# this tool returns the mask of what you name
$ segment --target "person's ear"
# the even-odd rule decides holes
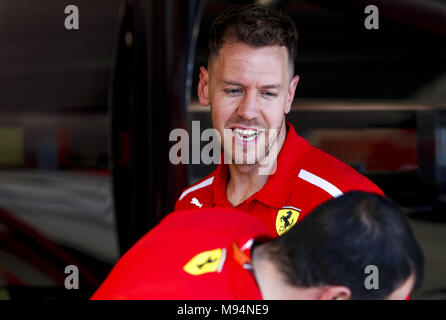
[[[209,74],[205,67],[200,67],[200,71],[198,87],[198,95],[199,101],[203,106],[207,106],[210,104],[209,93]]]
[[[344,286],[329,286],[325,288],[324,288],[321,294],[320,299],[321,300],[349,300],[351,297],[351,290],[348,288]]]
[[[296,88],[299,81],[299,77],[297,74],[292,80],[290,84],[288,89],[286,102],[285,109],[285,114],[288,114],[290,111],[294,97]]]

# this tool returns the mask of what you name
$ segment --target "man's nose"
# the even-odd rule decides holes
[[[254,92],[247,92],[245,96],[243,98],[238,107],[237,112],[240,117],[244,119],[249,120],[255,119],[258,115],[259,109],[258,111],[258,106],[256,96]]]

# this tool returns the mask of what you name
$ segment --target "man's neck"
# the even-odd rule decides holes
[[[268,179],[268,175],[258,175],[259,165],[241,165],[229,164],[229,180],[226,187],[226,192],[228,200],[235,207],[263,188],[266,183]]]

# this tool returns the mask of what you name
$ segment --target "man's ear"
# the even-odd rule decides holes
[[[198,87],[198,95],[199,101],[203,106],[207,106],[210,104],[209,93],[209,74],[207,70],[203,67],[200,67],[200,71]]]
[[[297,74],[292,80],[289,86],[288,90],[286,103],[285,110],[285,114],[288,114],[290,111],[291,107],[294,97],[296,88],[299,81],[299,77]]]
[[[344,286],[328,286],[323,289],[323,290],[320,297],[320,300],[349,300],[351,297],[351,290],[348,288]]]

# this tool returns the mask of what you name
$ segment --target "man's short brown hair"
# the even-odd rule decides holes
[[[293,20],[282,12],[254,4],[248,5],[239,5],[231,7],[226,11],[215,19],[211,27],[209,41],[210,59],[214,56],[218,56],[220,50],[226,42],[241,42],[256,48],[278,45],[286,47],[288,52],[290,64],[293,67],[295,58],[297,51],[297,44],[298,34]]]

